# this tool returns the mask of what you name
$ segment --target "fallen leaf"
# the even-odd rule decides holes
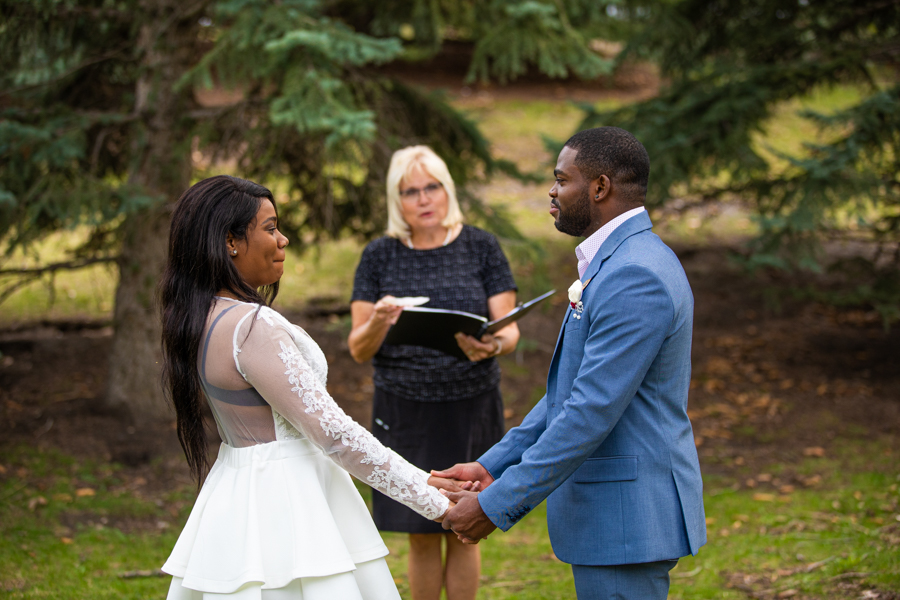
[[[768,482],[772,480],[772,475],[767,473],[762,473],[756,476],[756,480],[760,482]]]
[[[53,499],[54,501],[63,502],[70,502],[73,500],[72,495],[65,493],[54,494]]]
[[[745,481],[745,483],[746,487],[751,488],[755,488],[757,484],[756,480],[750,478]]]
[[[716,518],[714,517],[706,517],[705,521],[707,525],[713,524],[716,522]]]
[[[733,368],[732,362],[722,357],[714,356],[708,360],[705,367],[705,371],[710,374],[714,374],[718,375],[727,374],[731,372]]]
[[[792,493],[795,489],[793,485],[784,485],[779,488],[779,492],[783,494],[788,494]]]
[[[91,488],[81,488],[76,490],[76,497],[86,497],[95,496],[97,492]]]
[[[698,436],[696,437],[695,438],[695,447],[699,447],[702,446],[705,440],[702,436]]]
[[[822,479],[821,475],[817,475],[811,476],[803,479],[803,485],[807,487],[812,487],[817,485],[821,483]]]
[[[41,496],[37,496],[30,499],[28,503],[28,509],[31,511],[35,511],[38,506],[47,506],[48,502],[45,497]]]
[[[61,537],[60,540],[63,544],[71,544],[73,543],[73,539],[68,537]]]
[[[5,475],[7,472],[7,470],[5,466],[1,464],[0,465],[0,475]]]
[[[717,390],[725,389],[724,383],[718,379],[713,378],[708,380],[704,384],[704,388],[706,391],[711,393]]]
[[[504,419],[511,419],[514,415],[515,417],[515,411],[511,408],[508,408],[504,409]]]
[[[789,589],[781,592],[777,594],[777,598],[787,598],[792,597],[798,594],[798,590],[794,589]]]
[[[817,447],[809,447],[805,448],[803,452],[804,456],[811,457],[821,457],[825,456],[825,449],[821,447],[815,446]]]
[[[753,495],[753,499],[757,501],[766,502],[771,502],[775,500],[775,495],[770,493],[757,493]]]

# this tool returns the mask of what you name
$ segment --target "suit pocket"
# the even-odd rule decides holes
[[[575,317],[573,312],[573,314],[565,325],[565,331],[567,332],[574,331],[579,329],[581,325],[581,319]]]
[[[615,457],[594,458],[588,459],[574,473],[575,483],[592,483],[637,480],[638,456],[619,456]]]

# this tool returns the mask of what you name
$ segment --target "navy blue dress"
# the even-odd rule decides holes
[[[502,400],[499,389],[500,371],[496,360],[492,358],[475,363],[450,356],[436,350],[415,346],[383,344],[373,359],[375,387],[372,430],[377,438],[423,470],[439,469],[475,459],[501,439],[505,431]],[[425,250],[411,249],[396,238],[384,237],[371,242],[365,249],[356,271],[352,301],[360,300],[374,303],[384,296],[426,296],[431,299],[425,306],[463,311],[488,317],[488,298],[517,288],[507,261],[494,235],[474,227],[464,226],[459,236],[447,246]],[[440,524],[429,521],[393,502],[383,502],[377,493],[373,499],[374,520],[380,530],[416,533],[443,533]]]

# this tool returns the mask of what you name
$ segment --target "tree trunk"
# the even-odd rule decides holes
[[[157,309],[156,286],[165,264],[171,207],[191,181],[190,137],[179,129],[185,125],[185,114],[194,106],[190,89],[175,92],[175,84],[190,67],[197,56],[197,14],[204,5],[195,3],[185,9],[184,2],[169,0],[146,0],[140,4],[145,10],[138,43],[143,71],[136,85],[136,111],[142,131],[136,137],[135,157],[140,157],[129,181],[160,200],[155,206],[127,216],[120,229],[122,244],[114,315],[115,335],[112,346],[106,402],[108,407],[129,412],[137,423],[174,419],[174,413],[165,401],[160,384],[160,325]]]
[[[175,416],[165,401],[160,384],[160,325],[156,305],[156,285],[165,263],[168,237],[168,211],[156,209],[129,216],[123,224],[123,237],[119,267],[120,277],[116,294],[114,318],[115,334],[111,351],[106,405],[119,411],[130,413],[136,422],[169,420]]]

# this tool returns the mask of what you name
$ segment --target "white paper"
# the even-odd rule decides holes
[[[399,298],[385,299],[385,302],[398,306],[407,307],[419,306],[429,302],[430,298],[428,297],[401,297]]]

